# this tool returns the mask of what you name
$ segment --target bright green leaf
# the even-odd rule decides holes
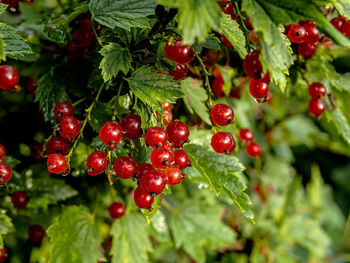
[[[348,19],[350,19],[350,0],[331,0],[331,1],[336,9],[337,9],[340,14]]]
[[[4,210],[0,209],[0,235],[5,235],[14,230],[14,229],[11,218],[7,216],[6,211],[7,210]]]

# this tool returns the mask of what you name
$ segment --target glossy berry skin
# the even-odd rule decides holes
[[[0,144],[0,161],[4,158],[6,154],[6,150],[4,146]]]
[[[28,232],[28,236],[30,241],[34,243],[41,243],[41,242],[45,235],[45,231],[42,226],[38,225],[33,225],[29,227]]]
[[[167,142],[168,138],[168,136],[166,132],[163,128],[155,126],[156,127],[150,127],[147,131],[145,135],[145,139],[147,144],[152,147],[159,148],[163,146]]]
[[[20,191],[16,191],[18,192],[14,192],[11,198],[12,203],[15,208],[20,209],[25,209],[29,200],[29,198],[26,192]]]
[[[154,196],[160,194],[164,189],[166,185],[166,179],[163,174],[162,172],[155,170],[151,170],[145,174],[142,178],[140,182],[140,185],[145,192],[149,193]]]
[[[50,154],[59,153],[65,155],[67,154],[69,149],[69,145],[67,141],[61,137],[59,136],[53,136],[45,145],[46,153],[50,155]]]
[[[12,171],[9,165],[5,163],[2,161],[0,161],[0,185],[2,185],[6,183],[11,179],[12,175]]]
[[[346,22],[344,18],[340,16],[338,17],[336,17],[330,20],[330,22],[338,31],[343,32],[343,28],[342,28],[343,26]]]
[[[174,151],[174,156],[175,166],[181,170],[183,170],[189,166],[191,165],[191,163],[189,159],[188,155],[185,151],[181,149],[181,150]]]
[[[173,77],[174,82],[175,81],[179,81],[182,80],[186,77],[188,73],[188,69],[186,64],[177,64],[175,69],[173,70],[169,70],[168,74]]]
[[[308,90],[308,92],[312,98],[316,98],[323,97],[326,95],[326,88],[322,83],[318,82],[313,82],[315,83],[310,84]]]
[[[135,174],[137,169],[137,165],[133,159],[132,157],[127,157],[123,156],[116,159],[113,165],[113,168],[116,174],[119,178],[126,179],[130,178]]]
[[[264,98],[267,94],[269,89],[269,84],[266,82],[262,80],[258,80],[252,79],[249,85],[249,91],[252,96],[256,99],[260,99]]]
[[[298,45],[298,54],[306,58],[309,58],[315,54],[317,50],[317,46],[313,43],[302,43]]]
[[[5,261],[8,255],[7,251],[5,247],[4,247],[0,249],[0,263],[6,262]]]
[[[142,209],[146,209],[151,207],[154,201],[154,199],[151,194],[148,193],[144,191],[141,187],[137,187],[134,191],[134,201],[136,205],[137,206]]]
[[[67,102],[60,102],[56,104],[54,108],[54,114],[55,118],[59,119],[59,120],[63,118],[65,116],[73,116],[74,114],[74,109],[71,103]]]
[[[211,145],[215,152],[220,153],[227,153],[232,152],[232,148],[235,148],[236,144],[234,139],[231,133],[227,132],[219,132],[215,134],[214,134],[211,140]]]
[[[123,135],[123,132],[121,127],[115,122],[107,122],[101,127],[99,136],[100,136],[101,141],[105,144],[111,149],[113,150],[121,140]]]
[[[138,165],[136,170],[135,177],[140,181],[145,174],[149,171],[154,169],[152,165],[148,163],[143,163]]]
[[[314,43],[318,41],[320,37],[320,33],[318,29],[317,28],[315,23],[311,21],[307,21],[303,26],[305,29],[307,34],[306,39],[305,41],[309,43]]]
[[[342,27],[342,32],[348,37],[350,37],[350,21],[347,21]]]
[[[163,147],[159,149],[160,150],[155,149],[152,151],[150,159],[153,166],[158,169],[164,169],[171,165],[174,161],[174,155],[173,151],[164,147]]]
[[[192,62],[194,58],[194,52],[191,46],[183,44],[181,40],[177,39],[174,39],[172,43],[167,43],[164,49],[165,55],[167,58],[179,64],[184,64]]]
[[[231,107],[225,104],[216,104],[211,110],[211,117],[213,121],[213,123],[218,125],[221,126],[226,126],[233,123],[234,117],[234,112]]]
[[[87,173],[92,176],[95,176],[102,173],[106,170],[109,163],[109,161],[105,152],[99,151],[95,151],[88,156],[86,163],[87,169]]]
[[[243,68],[246,74],[250,77],[254,79],[258,79],[262,78],[262,66],[259,60],[260,51],[254,51],[248,54],[247,54],[243,62]]]
[[[65,172],[68,168],[68,164],[67,160],[64,155],[60,154],[52,154],[48,156],[47,164],[48,170],[48,171],[52,173],[59,174]]]
[[[173,114],[171,110],[167,110],[163,111],[163,114],[165,118],[163,120],[163,124],[164,126],[168,126],[168,125],[173,119]]]
[[[161,102],[163,107],[163,111],[171,111],[172,109],[172,104],[167,102],[166,103],[162,102]]]
[[[74,34],[74,39],[76,40],[78,48],[84,48],[89,47],[94,43],[95,37],[93,32],[90,27],[90,30],[85,30],[81,28],[80,28],[76,30]]]
[[[184,177],[181,173],[181,171],[179,168],[173,167],[168,167],[164,172],[164,176],[168,179],[166,180],[168,185],[177,185],[181,183]]]
[[[61,136],[65,139],[74,139],[80,133],[81,125],[81,121],[76,118],[72,116],[64,116],[60,121],[60,128],[59,132]]]
[[[16,91],[16,85],[18,84],[20,76],[19,75],[18,71],[13,67],[9,65],[1,65],[0,68],[0,89],[7,90]]]
[[[222,77],[216,77],[212,82],[212,90],[216,96],[220,97],[224,97],[225,95],[224,88],[223,90],[224,85],[224,81]]]
[[[309,102],[308,107],[310,114],[315,115],[317,117],[323,113],[326,109],[326,104],[323,99],[317,98],[312,98]]]
[[[246,151],[249,156],[252,157],[257,157],[257,156],[261,155],[261,151],[262,151],[261,147],[259,143],[251,142],[253,143],[251,143],[246,147]]]
[[[239,133],[239,137],[244,144],[248,144],[248,143],[252,142],[254,135],[254,133],[249,129],[240,129]]]
[[[233,142],[231,146],[232,147],[227,148],[224,152],[225,154],[229,155],[233,153],[236,147],[236,143],[234,139],[233,138]]]
[[[288,33],[288,37],[291,42],[296,43],[302,43],[306,41],[307,36],[307,32],[303,26],[294,24],[292,25],[291,25],[289,30]]]
[[[121,120],[120,125],[124,133],[125,138],[133,140],[141,137],[141,116],[129,113],[124,116],[125,117]]]
[[[116,219],[114,218],[119,218],[123,216],[124,216],[125,212],[125,208],[123,204],[120,202],[113,202],[108,208],[109,213],[110,217]]]
[[[189,134],[189,130],[186,124],[180,121],[176,120],[172,122],[167,126],[166,131],[168,135],[168,139],[172,146],[176,148],[181,147],[188,139]]]

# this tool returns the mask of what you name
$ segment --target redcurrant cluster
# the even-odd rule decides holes
[[[5,147],[4,146],[0,144],[0,185],[4,185],[6,183],[10,180],[12,175],[12,171],[9,165],[2,161],[4,160],[1,160],[5,157],[6,153]]]
[[[245,128],[241,128],[239,132],[239,137],[243,144],[244,145],[246,145],[246,152],[249,156],[254,157],[260,156],[262,151],[261,147],[259,143],[253,142],[254,136],[254,132],[249,129]]]
[[[346,21],[346,20],[343,16],[339,16],[334,18],[330,21],[333,26],[339,31],[348,37],[350,37],[350,21]]]
[[[326,93],[326,88],[323,84],[318,82],[313,82],[315,83],[310,84],[308,90],[309,93],[311,97],[311,99],[309,102],[308,107],[310,114],[315,115],[318,119],[326,109],[326,104],[324,100],[321,98],[325,97]]]
[[[20,77],[18,71],[13,67],[9,65],[1,65],[0,68],[0,89],[12,91],[19,91],[20,89],[20,87],[18,85],[19,79]]]

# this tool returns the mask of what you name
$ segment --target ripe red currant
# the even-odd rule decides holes
[[[259,143],[251,142],[253,143],[251,143],[246,147],[246,151],[248,155],[252,157],[256,157],[260,155],[261,155],[261,151],[262,151],[261,147]]]
[[[109,163],[109,161],[106,154],[104,152],[100,151],[95,151],[88,156],[86,163],[87,169],[87,173],[90,175],[95,176],[104,172],[106,169]]]
[[[0,263],[6,262],[5,261],[8,255],[7,251],[5,247],[1,248],[0,249]]]
[[[55,118],[60,119],[61,119],[65,116],[73,116],[74,114],[74,109],[71,103],[67,102],[60,102],[56,104],[54,108],[54,114]]]
[[[250,129],[240,129],[239,134],[239,138],[241,139],[244,144],[248,144],[249,143],[253,140],[254,134]]]
[[[318,82],[313,82],[313,83],[309,85],[308,91],[311,97],[313,98],[324,97],[326,94],[326,88],[322,83]]]
[[[144,191],[141,187],[137,187],[134,191],[134,201],[136,205],[137,206],[142,209],[146,209],[151,207],[154,201],[154,199],[151,194],[148,193]]]
[[[158,169],[164,169],[171,165],[174,161],[174,155],[173,151],[164,147],[163,147],[159,149],[160,150],[155,149],[152,151],[150,159],[153,166]]]
[[[12,203],[15,208],[20,209],[25,209],[29,200],[29,198],[26,192],[20,191],[16,191],[18,192],[14,192],[11,198]]]
[[[347,21],[347,22],[343,24],[342,28],[342,32],[348,37],[350,37],[350,21]]]
[[[291,25],[289,30],[288,33],[288,37],[291,42],[296,43],[302,43],[306,41],[307,36],[307,32],[303,26],[294,24],[292,25]]]
[[[267,94],[269,89],[269,84],[266,82],[262,80],[260,80],[252,79],[249,85],[249,91],[252,96],[256,99],[260,99],[264,98]]]
[[[213,123],[218,125],[221,126],[226,126],[232,123],[233,123],[234,117],[234,112],[231,107],[225,104],[216,104],[211,110],[211,117],[213,121]]]
[[[215,134],[214,134],[211,140],[211,145],[215,152],[216,151],[218,153],[228,153],[226,154],[232,153],[236,146],[236,143],[231,133],[227,132],[219,132]]]
[[[165,119],[163,119],[163,125],[166,126],[173,120],[173,114],[171,110],[170,111],[168,110],[164,110],[163,113],[163,117],[164,115]]]
[[[187,140],[188,142],[189,130],[186,124],[180,121],[176,120],[172,122],[167,126],[166,131],[168,135],[168,139],[171,144],[176,148],[181,147]]]
[[[65,139],[72,139],[76,137],[80,133],[81,125],[81,121],[76,118],[72,116],[65,116],[60,120],[60,124],[59,131],[60,135]]]
[[[220,4],[220,7],[222,11],[226,14],[230,15],[232,19],[236,19],[236,17],[234,12],[233,5],[231,3],[228,3],[224,4]],[[227,1],[225,0],[216,1],[218,2],[218,3]]]
[[[173,80],[176,81],[182,80],[186,77],[188,73],[188,69],[186,64],[177,64],[175,69],[173,70],[169,70],[169,72],[168,74],[173,77]]]
[[[66,140],[59,136],[53,136],[45,145],[46,152],[49,156],[50,154],[59,153],[65,155],[68,153],[69,147],[68,143]]]
[[[189,159],[188,155],[185,151],[181,149],[181,150],[174,151],[174,156],[175,166],[179,168],[181,170],[183,170],[189,166],[191,166],[191,163]]]
[[[307,34],[306,39],[305,41],[310,43],[314,43],[318,41],[320,37],[320,33],[316,26],[315,22],[310,21],[306,21],[303,25],[303,26],[305,29]]]
[[[12,175],[12,171],[9,165],[8,165],[2,161],[0,161],[0,185],[7,183],[11,178]]]
[[[125,117],[121,120],[120,125],[124,133],[125,138],[133,140],[141,137],[141,116],[129,113],[124,116]]]
[[[157,127],[150,127],[147,131],[145,137],[146,142],[149,146],[153,147],[158,148],[162,147],[167,142],[168,138],[168,136],[166,132],[163,128],[159,127],[155,126]]]
[[[184,64],[192,62],[194,58],[194,52],[191,46],[183,44],[181,40],[177,39],[173,39],[172,43],[167,43],[164,50],[165,54],[167,58],[180,64]]]
[[[38,225],[33,225],[29,227],[28,232],[28,236],[30,241],[34,243],[41,243],[41,242],[45,235],[45,231],[42,226]]]
[[[149,171],[153,169],[154,169],[152,165],[148,163],[143,163],[138,165],[136,170],[135,177],[140,181],[145,174]]]
[[[309,58],[315,54],[317,50],[317,46],[313,43],[302,43],[298,45],[298,54],[306,58]]]
[[[137,165],[133,159],[134,158],[130,157],[123,156],[116,159],[113,165],[113,168],[116,174],[119,178],[126,179],[130,178],[135,174],[137,169]]]
[[[346,21],[343,17],[339,16],[340,17],[336,17],[330,20],[330,22],[338,31],[343,32],[343,28],[342,30],[343,25],[347,22]]]
[[[100,136],[101,141],[105,144],[111,149],[114,150],[118,143],[121,141],[123,133],[122,128],[115,122],[107,122],[101,127],[99,136]]]
[[[120,202],[113,202],[108,208],[109,214],[111,218],[119,218],[123,216],[124,216],[125,212],[125,208],[123,204]]]
[[[76,40],[77,44],[78,47],[81,48],[89,47],[94,43],[95,39],[95,37],[93,31],[92,32],[91,27],[89,30],[85,30],[82,28],[80,28],[76,30],[74,34],[74,39]]]
[[[48,170],[49,172],[59,174],[65,172],[68,168],[68,164],[67,160],[64,155],[60,154],[50,154],[48,157],[47,164]]]
[[[216,77],[212,82],[212,90],[216,96],[217,95],[219,97],[224,97],[225,95],[224,88],[223,90],[224,85],[224,81],[222,77]]]
[[[250,53],[246,55],[246,56],[243,63],[243,68],[246,74],[252,78],[254,79],[258,79],[262,78],[262,66],[259,60],[260,51],[254,51]]]
[[[309,102],[308,106],[309,112],[317,117],[323,113],[326,109],[326,105],[324,101],[325,100],[323,100],[319,98],[312,98]]]
[[[7,90],[15,91],[19,88],[17,86],[20,77],[18,71],[13,67],[9,65],[1,65],[0,68],[0,89]]]
[[[6,150],[4,146],[0,144],[0,161],[4,158],[6,154]]]
[[[161,102],[163,107],[163,111],[171,111],[172,109],[172,104],[167,102],[166,103],[162,102]]]
[[[181,174],[181,170],[179,168],[173,167],[168,167],[164,172],[164,176],[168,179],[166,180],[168,185],[176,185],[182,182],[183,179],[185,178],[184,175]]]
[[[160,194],[164,189],[166,185],[166,179],[163,174],[162,172],[155,170],[150,170],[143,176],[140,182],[140,185],[145,192],[149,193],[153,196]]]

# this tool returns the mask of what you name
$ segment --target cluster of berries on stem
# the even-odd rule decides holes
[[[254,158],[255,157],[261,156],[261,153],[262,149],[259,143],[253,142],[254,136],[254,132],[249,129],[245,128],[241,128],[239,132],[239,139],[241,140],[242,144],[246,146],[246,152],[249,156]]]
[[[4,158],[6,154],[6,150],[4,146],[0,144],[0,185],[4,185],[5,184],[11,179],[12,175],[12,170],[10,166],[3,161],[3,157]]]
[[[313,83],[309,85],[308,92],[311,97],[311,98],[308,105],[308,109],[310,113],[318,118],[320,118],[323,113],[326,109],[326,104],[323,98],[326,96],[326,87],[321,83],[317,82],[313,82]]]

